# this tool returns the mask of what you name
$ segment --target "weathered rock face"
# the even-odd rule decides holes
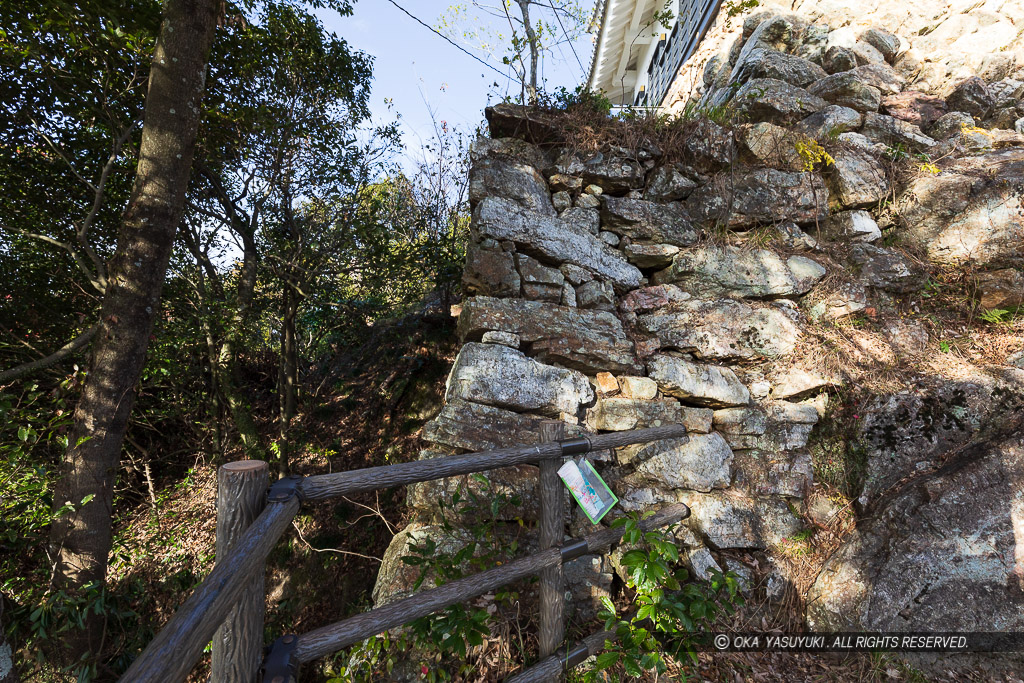
[[[464,341],[476,341],[487,331],[504,331],[516,334],[538,357],[586,372],[605,370],[613,372],[636,372],[639,368],[633,346],[627,337],[620,321],[612,313],[576,309],[537,302],[476,297],[465,302],[459,319],[458,333]]]
[[[900,199],[900,221],[908,237],[923,247],[931,260],[941,263],[962,263],[969,260],[979,265],[1013,265],[1019,267],[1024,258],[1024,149],[1016,148],[958,160],[938,175],[924,175],[911,183]]]
[[[764,249],[741,249],[737,247],[706,246],[680,252],[674,258],[670,267],[653,275],[657,284],[676,284],[694,295],[702,294],[716,296],[758,298],[775,298],[796,296],[807,292],[825,273],[825,269],[812,260],[801,256],[793,256],[785,261],[775,253]]]
[[[692,219],[708,225],[719,223],[732,228],[752,227],[759,224],[789,221],[799,224],[808,224],[824,218],[827,214],[828,195],[820,178],[814,173],[796,173],[767,169],[757,169],[728,176],[723,175],[694,191],[685,204]]]
[[[553,217],[555,212],[545,178],[531,166],[504,158],[486,158],[476,163],[475,170],[469,186],[469,196],[471,204],[475,205],[488,196],[499,196],[513,201],[526,210]]]
[[[625,483],[632,485],[652,484],[705,492],[728,487],[731,481],[731,464],[734,454],[724,439],[717,433],[690,436],[685,439],[677,439],[654,442],[642,446],[619,450],[619,459],[635,467],[634,473],[626,477]]]
[[[834,154],[834,163],[830,170],[829,183],[833,208],[867,208],[875,206],[889,194],[890,185],[884,166],[874,156],[862,150],[846,149]]]
[[[649,373],[664,393],[698,405],[717,406],[744,405],[750,401],[749,391],[729,368],[696,364],[678,357],[663,355],[653,357],[648,363]]]
[[[749,81],[740,88],[733,97],[732,102],[738,113],[752,120],[765,121],[781,124],[793,123],[825,107],[827,103],[824,99],[804,89],[774,78],[756,78]]]
[[[623,198],[607,196],[603,198],[601,216],[603,228],[622,236],[627,236],[632,239],[678,246],[688,246],[696,243],[698,236],[697,230],[693,227],[682,205],[674,203],[664,204],[637,199]]]
[[[1024,481],[1024,441],[1018,436],[984,441],[963,452],[937,471],[921,474],[879,505],[838,552],[829,559],[808,595],[808,621],[813,630],[851,630],[890,631],[923,628],[946,631],[1015,631],[1024,625],[1024,595],[1020,577],[1019,542],[1021,510],[1019,492]]]
[[[556,415],[562,413],[575,414],[581,405],[594,400],[593,392],[585,377],[578,372],[554,367],[535,361],[519,351],[501,345],[468,343],[464,345],[455,362],[446,384],[446,400],[456,399],[473,400],[498,407]]]
[[[533,251],[551,261],[569,263],[583,268],[623,289],[629,289],[637,286],[641,277],[640,272],[617,252],[593,235],[575,230],[572,225],[557,218],[522,212],[516,204],[508,200],[488,196],[480,202],[474,211],[474,223],[481,236],[500,241],[507,240],[515,243],[524,250]]]
[[[773,358],[786,355],[792,351],[801,335],[798,312],[785,306],[769,305],[757,307],[729,299],[721,299],[712,301],[694,300],[679,302],[661,311],[638,317],[639,329],[659,337],[663,347],[694,353],[698,358],[714,360],[748,360],[758,358]]]

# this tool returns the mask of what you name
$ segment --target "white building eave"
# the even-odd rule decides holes
[[[600,26],[591,65],[588,88],[603,91],[616,105],[631,100],[633,87],[636,82],[636,62],[652,43],[654,34],[662,28],[653,26],[652,20],[654,13],[664,7],[664,0],[603,0],[596,10],[600,12]]]

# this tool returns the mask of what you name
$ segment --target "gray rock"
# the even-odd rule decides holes
[[[826,230],[832,239],[843,239],[860,242],[874,242],[881,238],[881,231],[878,225],[869,212],[862,210],[851,210],[833,214],[826,223]]]
[[[909,122],[886,115],[869,112],[865,116],[865,120],[860,132],[870,139],[893,147],[900,146],[906,150],[919,152],[928,150],[935,146],[935,140],[923,134],[920,128]]]
[[[783,125],[795,122],[827,106],[827,102],[817,95],[801,88],[777,79],[769,78],[751,79],[737,91],[732,100],[732,105],[737,113],[753,121],[766,121]]]
[[[575,230],[579,232],[597,235],[600,229],[600,213],[594,208],[569,207],[560,214],[561,219]]]
[[[577,304],[580,308],[591,309],[613,310],[615,302],[615,294],[610,284],[599,280],[594,280],[581,284],[576,291]]]
[[[697,231],[691,223],[682,205],[678,203],[662,204],[644,200],[608,196],[603,198],[601,215],[603,227],[620,235],[627,236],[632,240],[648,241],[679,246],[688,246],[696,243],[699,236]]]
[[[678,301],[684,301],[690,299],[691,295],[675,285],[661,285],[657,286],[645,287],[631,292],[621,299],[620,304],[621,310],[627,313],[643,313],[658,309]]]
[[[501,103],[485,108],[485,116],[489,125],[489,130],[492,138],[518,138],[534,144],[545,144],[562,142],[564,135],[564,119],[556,114],[533,107],[508,103]]]
[[[923,274],[908,258],[895,250],[868,244],[859,243],[854,245],[850,253],[850,260],[860,267],[859,279],[867,285],[890,292],[903,293],[914,291],[923,284]]]
[[[692,133],[688,135],[684,145],[690,162],[697,171],[703,173],[716,172],[729,165],[734,161],[736,153],[732,132],[705,118],[700,118],[697,122]]]
[[[488,196],[480,202],[474,211],[473,222],[475,229],[483,236],[499,240],[509,240],[536,251],[555,262],[568,262],[586,269],[610,281],[619,288],[626,290],[637,287],[641,278],[640,271],[627,262],[621,254],[607,246],[593,235],[572,229],[571,225],[560,219],[518,211],[517,205],[507,200]]]
[[[718,549],[737,548],[766,548],[777,544],[800,531],[802,525],[792,513],[785,502],[776,498],[754,498],[735,492],[716,492],[709,493],[686,492],[679,495],[680,501],[691,507],[692,517],[687,524],[706,537],[709,544]]]
[[[870,153],[860,150],[842,150],[835,153],[828,179],[831,192],[832,208],[839,209],[869,208],[875,206],[888,196],[890,184],[883,165]]]
[[[520,277],[515,268],[512,254],[498,249],[485,249],[477,242],[471,241],[467,248],[466,264],[463,273],[463,285],[468,294],[483,294],[501,297],[515,297],[520,295]]]
[[[800,57],[768,48],[760,47],[749,51],[735,67],[731,77],[731,82],[745,83],[752,79],[775,79],[796,86],[803,87],[826,76],[825,70],[820,66]]]
[[[834,45],[826,48],[822,63],[824,70],[829,74],[834,74],[851,70],[857,66],[856,56],[851,48]]]
[[[556,212],[553,206],[547,183],[543,176],[532,166],[499,157],[483,159],[473,164],[469,176],[469,202],[474,206],[487,196],[497,196],[513,201],[524,209],[548,216],[554,216]]]
[[[676,543],[681,546],[683,558],[692,576],[701,581],[709,581],[712,577],[714,572],[723,573],[721,566],[717,563],[709,550],[687,526],[679,526],[675,531]]]
[[[582,189],[583,183],[582,179],[577,176],[573,176],[555,173],[548,178],[550,189],[554,192],[564,192],[569,193],[578,192]]]
[[[787,249],[795,251],[807,251],[817,248],[817,241],[812,237],[803,231],[795,224],[791,222],[784,222],[773,226],[777,236],[778,243]]]
[[[423,437],[425,441],[443,446],[470,451],[481,451],[506,447],[512,444],[531,444],[539,442],[540,426],[544,418],[526,415],[495,407],[455,399],[448,402],[437,416],[423,427]],[[582,432],[576,424],[566,424],[566,437],[577,436]]]
[[[857,532],[827,561],[807,595],[809,627],[815,631],[914,631],[978,632],[985,631],[1018,632],[1024,625],[1024,594],[1019,587],[1018,523],[1012,502],[1024,483],[1024,444],[1019,436],[984,441],[958,454],[948,466],[916,477],[857,524]],[[1019,653],[989,653],[980,664],[987,669],[1001,664],[1005,675],[1019,671],[1023,662]],[[979,670],[959,656],[951,661]]]
[[[833,105],[829,105],[822,110],[811,115],[798,123],[794,130],[816,139],[833,139],[845,132],[858,130],[863,122],[863,116],[857,111],[848,107]]]
[[[815,291],[810,294],[802,301],[802,305],[806,311],[808,318],[816,322],[823,320],[830,321],[837,320],[854,314],[864,310],[867,305],[867,298],[864,286],[858,282],[843,282],[819,293]]]
[[[523,254],[515,254],[515,261],[520,276],[524,297],[528,299],[542,301],[560,302],[564,281],[564,277],[558,269],[542,265],[534,259]]]
[[[842,133],[838,136],[837,141],[842,144],[878,154],[883,154],[886,146],[873,142],[863,135],[859,133],[848,132]]]
[[[921,128],[929,127],[946,113],[946,105],[944,100],[935,96],[915,91],[907,91],[894,95],[886,95],[881,102],[881,106],[885,113],[895,118],[903,120]]]
[[[528,165],[538,170],[543,169],[549,165],[550,161],[547,154],[540,148],[524,140],[514,137],[499,137],[495,138],[480,136],[473,141],[470,148],[470,159],[474,164],[486,159],[500,158]]]
[[[790,403],[785,401],[771,401],[765,403],[763,407],[749,407],[743,412],[715,416],[715,428],[724,435],[730,446],[735,449],[753,449],[773,452],[798,450],[805,446],[811,431],[818,420],[817,411],[811,406]]]
[[[570,194],[565,191],[558,191],[553,194],[551,198],[552,204],[555,210],[560,214],[567,209],[572,208],[572,200]]]
[[[600,201],[597,195],[587,194],[581,194],[575,201],[574,206],[577,208],[587,210],[592,210],[597,209],[600,205]]]
[[[659,400],[641,400],[624,397],[599,398],[595,405],[588,409],[586,415],[586,424],[590,429],[608,431],[623,431],[632,429],[682,423],[683,419],[683,410],[678,401],[669,399]]]
[[[868,505],[884,492],[914,473],[932,470],[944,462],[950,454],[965,446],[975,437],[997,432],[1024,407],[1024,371],[1006,369],[989,372],[978,372],[959,381],[947,380],[928,383],[915,391],[879,396],[863,407],[857,438],[867,462],[864,486],[859,499],[862,505]]]
[[[546,303],[484,297],[474,297],[465,301],[458,322],[458,335],[465,341],[477,341],[485,332],[493,330],[516,333],[537,359],[590,373],[606,371],[636,375],[642,369],[636,358],[633,345],[627,337],[620,321],[614,314],[601,311],[574,309]]]
[[[429,541],[434,541],[439,552],[453,555],[471,542],[471,535],[465,530],[446,528],[442,525],[431,525],[418,522],[413,522],[393,537],[382,559],[382,563],[372,593],[375,606],[381,606],[409,596],[413,593],[412,588],[419,576],[421,568],[404,563],[401,558],[410,554],[409,545],[423,546]],[[433,583],[426,579],[420,589],[429,588]]]
[[[508,332],[494,331],[484,332],[481,339],[481,343],[488,344],[498,344],[510,347],[516,349],[520,349],[521,341],[518,335]]]
[[[849,72],[867,84],[879,90],[882,95],[894,95],[900,93],[906,85],[906,79],[888,65],[879,63],[873,63],[860,66]]]
[[[641,400],[649,400],[654,399],[657,394],[657,385],[652,379],[645,377],[625,376],[618,379],[620,384],[623,397]]]
[[[1011,354],[1007,357],[1006,362],[1009,365],[1019,368],[1024,369],[1024,350],[1022,350]]]
[[[824,269],[802,257],[793,257],[786,262],[775,253],[766,249],[748,249],[731,246],[706,245],[682,251],[676,255],[670,267],[653,275],[655,284],[677,284],[693,295],[759,298],[789,297],[807,292],[825,273]]]
[[[827,215],[827,199],[823,194],[822,183],[814,174],[786,172],[772,169],[760,168],[719,177],[694,191],[685,204],[692,219],[708,224],[724,224],[731,228],[743,228],[765,223],[793,222],[799,224],[814,223]]]
[[[571,264],[562,264],[559,268],[568,283],[575,285],[579,285],[594,279],[589,271]]]
[[[654,201],[671,201],[684,199],[698,186],[695,182],[686,177],[675,168],[670,166],[661,166],[647,175],[647,186],[645,190],[644,199]]]
[[[556,161],[554,169],[557,173],[581,177],[584,186],[595,185],[600,187],[603,192],[622,193],[632,189],[642,188],[644,184],[645,170],[641,162],[611,155],[607,156],[600,152],[586,156],[569,151],[562,153]]]
[[[598,555],[585,555],[564,563],[563,573],[568,594],[571,599],[568,603],[581,620],[593,620],[603,608],[602,598],[610,598],[613,576],[611,564],[608,558]]]
[[[805,498],[813,482],[813,473],[809,454],[803,451],[796,452],[753,449],[736,449],[733,454],[734,488],[753,496],[783,496],[791,498]]]
[[[598,235],[601,240],[610,246],[615,247],[619,245],[620,241],[620,237],[616,234],[611,232],[605,231],[600,231]]]
[[[809,91],[822,98],[828,103],[848,107],[858,111],[866,112],[877,111],[881,101],[881,91],[868,83],[856,73],[856,70],[836,73],[809,86]]]
[[[858,65],[865,65],[879,63],[884,63],[885,59],[881,52],[869,43],[862,41],[856,41],[851,49],[855,55]]]
[[[892,63],[899,52],[901,45],[900,39],[895,35],[886,30],[872,27],[861,34],[860,39],[873,46],[882,56],[885,61]]]
[[[886,320],[882,326],[882,332],[889,344],[899,355],[914,357],[923,355],[928,352],[929,336],[927,327],[920,321],[904,319]]]
[[[989,272],[979,273],[977,282],[978,296],[980,307],[987,310],[996,309],[1011,311],[1024,306],[1024,271],[1017,268],[1008,268]]]
[[[694,403],[707,406],[727,406],[744,405],[750,402],[749,392],[729,368],[716,366],[696,364],[681,358],[664,355],[656,355],[648,362],[649,376],[657,382],[663,393]]]
[[[823,389],[841,385],[841,381],[834,377],[827,377],[823,374],[798,367],[794,367],[785,370],[774,377],[771,394],[774,399],[794,399],[819,392]]]
[[[773,168],[794,171],[801,171],[805,165],[805,161],[798,152],[797,145],[805,140],[802,136],[795,134],[788,129],[765,122],[745,127],[741,134],[742,140],[751,154],[764,164]]]
[[[446,383],[446,401],[456,398],[514,410],[532,411],[556,416],[562,413],[574,415],[582,405],[594,400],[594,392],[585,376],[578,372],[543,364],[514,349],[498,345],[467,343],[459,352]]]
[[[797,312],[785,306],[767,305],[756,307],[730,299],[709,300],[692,300],[679,302],[657,312],[638,317],[638,326],[642,331],[656,335],[660,339],[662,347],[692,353],[703,359],[728,360],[750,360],[785,356],[794,349],[802,334]]]
[[[720,434],[713,432],[709,434],[696,434],[686,438],[657,441],[642,445],[633,453],[630,460],[636,471],[625,478],[626,484],[633,485],[654,484],[662,487],[693,490],[705,492],[728,487],[731,480],[731,465],[734,454]]]
[[[972,76],[958,84],[947,98],[947,105],[950,110],[966,112],[979,119],[986,118],[995,103],[995,99],[984,80],[976,76]]]
[[[634,242],[625,247],[624,251],[629,262],[640,268],[664,268],[672,262],[672,258],[680,251],[680,247],[666,244],[654,244]]]
[[[1012,107],[1019,106],[1024,95],[1024,82],[1014,79],[1007,78],[1002,80],[993,82],[988,84],[989,92],[993,99],[995,108]]]
[[[976,267],[1021,267],[1024,263],[1024,204],[1020,199],[1024,186],[1024,148],[1010,148],[973,157],[963,158],[949,165],[939,175],[923,174],[913,179],[897,203],[897,213],[903,232],[911,242],[923,248],[931,261],[938,263],[963,263],[969,261]]]
[[[576,290],[572,285],[567,282],[562,285],[562,294],[559,303],[563,306],[575,308],[577,305]]]

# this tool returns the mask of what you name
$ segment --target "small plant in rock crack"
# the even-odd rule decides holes
[[[640,677],[646,669],[661,673],[667,670],[666,654],[680,660],[687,656],[696,664],[694,633],[711,625],[720,613],[733,613],[735,605],[742,604],[735,574],[712,571],[709,582],[688,582],[688,572],[681,568],[673,569],[679,562],[679,551],[669,531],[642,531],[638,521],[654,513],[647,512],[641,517],[634,513],[614,521],[612,527],[624,527],[623,543],[634,547],[625,553],[620,560],[626,574],[626,587],[633,595],[627,607],[619,612],[609,598],[603,599],[604,609],[599,616],[605,620],[605,629],[616,633],[617,641],[606,643],[608,650],[597,656],[595,667],[583,675],[583,681],[596,681],[600,671],[619,665],[628,676]]]

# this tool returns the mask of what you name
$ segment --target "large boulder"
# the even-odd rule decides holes
[[[657,441],[633,447],[618,449],[617,454],[619,461],[634,466],[634,472],[626,476],[625,483],[637,486],[648,484],[706,492],[729,487],[731,480],[731,464],[733,457],[732,451],[719,433],[693,435],[686,438]]]
[[[503,250],[491,239],[491,246],[486,246],[472,239],[467,246],[466,261],[463,273],[463,286],[468,294],[479,294],[500,297],[518,297],[521,292],[521,280],[514,261],[513,254]]]
[[[923,283],[925,274],[906,256],[897,250],[864,243],[856,243],[850,251],[850,261],[860,268],[859,277],[864,284],[886,291],[897,293],[905,293],[917,290]]]
[[[888,196],[890,185],[885,169],[881,162],[866,150],[846,148],[834,153],[834,163],[829,169],[828,182],[831,191],[830,195],[833,209],[857,209],[874,207]]]
[[[740,491],[715,491],[710,493],[686,492],[678,496],[679,501],[689,506],[693,514],[687,524],[703,535],[711,546],[718,549],[737,548],[765,549],[801,531],[801,524],[784,500],[774,497],[752,497]]]
[[[950,110],[965,112],[979,119],[986,118],[996,101],[984,80],[977,76],[973,76],[958,84],[947,98],[947,105]]]
[[[566,414],[575,415],[582,404],[586,404],[594,399],[593,389],[584,375],[578,372],[543,364],[510,347],[492,344],[471,343],[464,344],[456,359],[446,383],[446,401],[456,398],[514,410],[530,411],[553,415]]]
[[[853,70],[833,74],[811,85],[809,91],[831,104],[848,107],[861,112],[877,111],[881,101],[881,91],[866,81]]]
[[[474,206],[488,196],[502,197],[514,202],[524,209],[548,216],[554,216],[555,212],[545,178],[532,166],[506,158],[497,157],[483,159],[473,164],[469,174],[469,202]]]
[[[919,127],[909,122],[886,115],[869,112],[865,116],[865,120],[860,132],[871,140],[885,144],[891,147],[901,148],[905,151],[924,152],[930,149],[936,145],[936,141],[922,133]]]
[[[925,249],[930,260],[939,263],[962,263],[970,261],[976,266],[1009,266],[1020,267],[1024,260],[1024,150],[1016,148],[960,159],[948,166],[938,175],[924,174],[912,181],[898,203],[898,216],[904,232],[909,239]]]
[[[1024,408],[1024,371],[1012,369],[993,369],[990,373],[978,372],[962,380],[936,382],[917,391],[878,396],[864,407],[857,438],[866,460],[865,482],[859,500],[862,505],[868,505],[884,492],[914,473],[933,469],[941,465],[950,453],[963,446],[976,436],[997,431],[1004,426],[1002,422],[1015,416]]]
[[[605,196],[602,200],[602,208],[601,212],[603,229],[631,239],[680,246],[688,246],[696,243],[699,236],[697,231],[690,222],[682,205],[676,202],[664,204],[638,199]]]
[[[543,417],[527,415],[496,407],[454,399],[447,402],[438,415],[424,426],[423,437],[425,441],[445,447],[470,451],[481,451],[507,447],[511,445],[539,443]],[[580,435],[580,428],[573,424],[566,424],[566,435],[570,437]]]
[[[808,624],[813,631],[926,632],[1020,632],[1024,626],[1024,594],[1020,563],[1021,490],[1024,486],[1024,441],[1017,430],[1016,435],[981,442],[962,451],[936,470],[919,473],[876,507],[870,515],[859,521],[853,535],[829,558],[806,597]],[[934,655],[915,659],[915,665],[935,666],[945,671],[966,663],[972,676],[979,673],[978,665],[1016,674],[1024,663],[1020,653],[989,653],[978,662],[964,662],[962,654],[937,663]]]
[[[693,295],[760,298],[790,297],[805,293],[825,275],[825,269],[812,260],[802,256],[792,256],[785,260],[774,252],[766,249],[748,249],[732,246],[707,245],[679,252],[674,258],[671,266],[654,274],[654,281],[658,284],[675,283]]]
[[[626,335],[621,322],[613,313],[602,311],[576,309],[547,303],[484,297],[473,297],[464,303],[457,326],[458,334],[463,341],[479,341],[484,333],[491,331],[509,332],[517,335],[537,359],[590,373],[609,371],[617,373],[637,373],[641,368],[636,358],[633,344]]]
[[[638,326],[643,331],[657,336],[661,341],[662,347],[692,353],[701,359],[739,361],[782,357],[792,352],[801,336],[800,316],[798,311],[786,305],[770,304],[758,306],[730,299],[702,300],[695,299],[676,303],[656,312],[638,317]]]
[[[605,154],[600,152],[586,156],[566,150],[558,159],[552,170],[558,174],[580,177],[584,185],[597,185],[606,193],[622,193],[643,187],[645,180],[645,169],[643,163],[634,159]]]
[[[722,174],[692,193],[685,204],[691,217],[706,224],[724,224],[731,228],[744,228],[767,223],[776,224],[787,220],[799,224],[812,224],[827,217],[828,205],[827,191],[817,174],[785,172],[773,169],[762,168],[746,171],[737,170],[735,174]]]
[[[557,218],[524,211],[515,202],[497,197],[485,197],[476,207],[473,213],[473,226],[479,235],[499,241],[508,240],[514,242],[522,251],[534,252],[556,263],[571,263],[612,282],[619,289],[626,290],[638,287],[642,274],[618,252],[593,235],[573,229],[572,225]]]
[[[744,83],[752,79],[775,79],[796,86],[803,87],[827,76],[825,70],[820,66],[806,59],[769,48],[760,47],[747,52],[742,62],[735,66],[731,82]]]
[[[782,125],[795,122],[825,107],[828,103],[820,97],[802,88],[774,78],[756,78],[749,81],[737,90],[732,100],[732,105],[737,113],[754,121],[768,121]]]
[[[485,116],[488,122],[491,138],[516,138],[535,144],[547,144],[561,142],[564,137],[564,117],[557,114],[533,107],[508,103],[501,103],[485,108]]]
[[[732,370],[726,367],[698,364],[679,357],[664,355],[655,355],[648,363],[649,376],[657,382],[662,392],[688,402],[714,407],[746,405],[750,400],[749,392]]]
[[[980,306],[986,310],[995,309],[1011,311],[1024,306],[1024,271],[1016,268],[1008,268],[995,271],[979,273],[978,278],[978,293]]]

